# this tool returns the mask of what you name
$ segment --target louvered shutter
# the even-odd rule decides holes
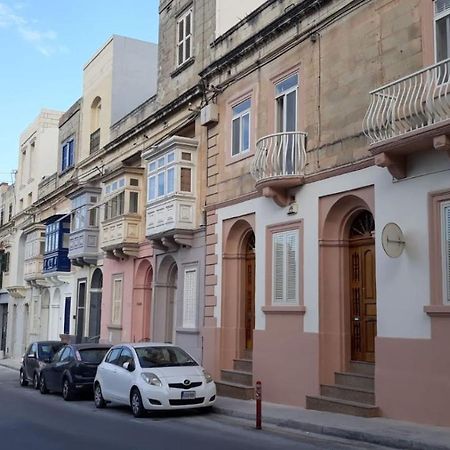
[[[273,254],[272,252],[273,264],[272,278],[273,282],[273,303],[275,304],[284,303],[284,276],[285,272],[284,265],[285,258],[284,257],[284,247],[285,238],[284,233],[277,233],[273,235]]]
[[[285,280],[286,289],[285,302],[292,304],[298,303],[297,292],[297,285],[298,279],[297,275],[298,271],[298,232],[296,230],[285,233],[285,262],[286,282]]]
[[[450,303],[450,204],[446,204],[443,209],[443,233],[444,273],[445,295],[446,301]]]
[[[189,269],[185,271],[184,279],[183,298],[183,328],[196,328],[197,306],[197,269]]]

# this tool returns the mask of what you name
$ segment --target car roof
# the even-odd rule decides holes
[[[116,347],[123,346],[125,345],[130,346],[134,348],[157,347],[177,347],[176,345],[167,343],[155,342],[144,342],[142,343],[127,343],[117,344]]]
[[[83,344],[70,344],[70,346],[77,350],[92,349],[107,349],[111,348],[112,345],[108,344],[99,344],[91,343],[93,344],[85,343]]]
[[[59,341],[36,341],[34,342],[33,341],[33,345],[34,343],[37,344],[56,344],[67,345],[63,342]]]

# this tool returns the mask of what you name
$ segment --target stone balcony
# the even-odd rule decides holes
[[[447,59],[376,89],[370,93],[371,101],[364,119],[364,132],[370,141],[370,151],[375,157],[376,165],[387,168],[394,178],[401,179],[407,177],[406,160],[409,155],[421,151],[428,151],[432,150],[445,151],[450,155],[450,59]]]
[[[125,214],[114,218],[106,220],[102,222],[103,235],[102,239],[101,248],[112,256],[118,257],[131,256],[137,256],[141,233],[142,219],[140,215],[134,214]]]
[[[251,168],[251,173],[256,182],[256,188],[261,191],[264,196],[272,198],[280,206],[285,206],[289,204],[291,199],[289,198],[288,191],[292,187],[304,184],[304,173],[306,162],[306,147],[307,135],[303,132],[283,132],[265,136],[259,139],[256,144],[256,151]]]
[[[38,256],[33,258],[25,260],[24,263],[24,280],[29,282],[37,280],[43,278],[43,256]]]

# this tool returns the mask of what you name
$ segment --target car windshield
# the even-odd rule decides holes
[[[163,346],[153,347],[150,346],[146,347],[137,347],[135,350],[138,356],[140,364],[142,368],[164,367],[183,366],[197,366],[198,364],[184,351],[180,347],[166,346],[168,347]]]
[[[82,349],[78,352],[80,356],[81,361],[88,363],[95,364],[100,364],[100,363],[109,349],[107,348],[100,348],[98,349]]]
[[[42,360],[51,360],[53,357],[60,349],[64,344],[62,342],[61,344],[57,343],[47,343],[43,344],[38,344],[38,350],[39,358]]]

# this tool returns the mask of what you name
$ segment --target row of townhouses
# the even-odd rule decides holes
[[[18,169],[14,185],[1,185],[0,259],[1,263],[0,296],[1,352],[10,357],[20,357],[29,341],[40,339],[113,342],[150,340],[177,343],[198,359],[215,377],[221,394],[251,399],[254,381],[261,380],[266,401],[367,416],[380,416],[450,426],[450,351],[450,24],[450,0],[270,0],[266,1],[160,0],[158,45],[114,35],[84,66],[82,96],[65,112],[43,110],[20,137]]]

